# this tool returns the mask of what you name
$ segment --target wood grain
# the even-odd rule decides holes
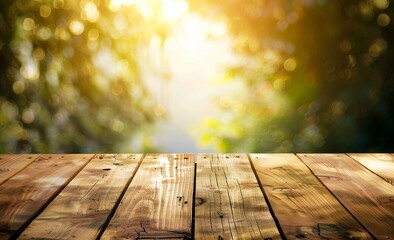
[[[53,198],[86,164],[92,158],[93,154],[83,155],[56,155],[46,154],[40,156],[26,168],[0,186],[0,232],[9,234],[18,235],[20,232]]]
[[[64,189],[51,203],[29,226],[21,235],[21,239],[35,239],[39,238],[60,239],[95,239],[99,233],[100,228],[104,223],[127,184],[134,174],[138,164],[142,157],[142,154],[97,154],[82,170]]]
[[[136,174],[102,237],[102,239],[142,238],[191,238],[192,216],[192,209],[194,181],[194,158],[192,154],[149,154],[143,160]]]
[[[394,239],[394,186],[384,180],[359,164],[351,158],[343,154],[299,154],[299,156],[308,166],[341,202],[358,220],[366,228],[378,239]]]
[[[197,160],[196,185],[195,229],[195,233],[196,239],[281,239],[279,232],[266,204],[264,197],[249,162],[247,155],[243,154],[199,154]]]
[[[10,178],[22,170],[40,156],[36,154],[0,154],[0,185],[2,184]]]
[[[350,157],[357,161],[365,167],[376,174],[384,179],[388,182],[392,184],[394,184],[394,156],[390,154],[348,154]]]
[[[353,238],[370,239],[371,237],[366,231],[321,183],[299,159],[293,154],[251,154],[251,160],[255,170],[267,196],[270,204],[285,236],[289,239],[298,239],[302,238],[313,239],[346,239]]]

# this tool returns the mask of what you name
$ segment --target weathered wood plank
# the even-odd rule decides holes
[[[31,163],[37,158],[39,157],[39,155],[33,154],[0,154],[0,185],[2,184],[10,178],[22,170]]]
[[[138,238],[190,238],[191,234],[192,220],[192,209],[194,182],[194,158],[192,154],[149,154],[143,160],[120,204],[103,235],[101,239]]]
[[[20,239],[41,239],[45,238],[52,239],[95,239],[122,192],[135,173],[138,164],[142,157],[142,154],[97,154],[82,170],[63,190],[51,203],[28,227],[21,235]]]
[[[394,156],[390,154],[348,154],[350,157],[354,159],[367,168],[384,179],[388,182],[392,184],[394,184]]]
[[[281,227],[283,232],[288,239],[308,238],[321,239],[347,239],[352,238],[371,239],[370,235],[351,215],[341,204],[294,154],[250,154],[252,163],[267,196],[268,200]]]
[[[46,154],[40,156],[26,168],[0,186],[0,233],[19,235],[20,232],[53,198],[86,164],[92,158],[93,154],[77,155],[56,155]]]
[[[299,156],[308,166],[341,202],[358,220],[366,228],[378,239],[390,239],[394,238],[394,186],[384,180],[359,164],[351,158],[343,154],[299,154]]]
[[[249,162],[247,155],[243,154],[199,154],[197,160],[196,185],[195,229],[195,233],[196,239],[281,239],[280,235],[273,218],[270,213],[262,192]]]

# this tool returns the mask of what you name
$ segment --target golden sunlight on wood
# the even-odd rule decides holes
[[[276,239],[393,239],[394,208],[393,203],[394,186],[383,179],[382,172],[371,172],[371,168],[359,164],[356,160],[368,159],[373,167],[381,161],[393,162],[392,154],[350,154],[354,159],[344,154],[196,154],[158,154],[44,154],[40,155],[0,154],[0,239],[192,239]]]

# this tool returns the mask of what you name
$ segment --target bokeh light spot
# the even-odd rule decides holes
[[[47,40],[52,36],[52,32],[50,28],[46,27],[42,27],[38,29],[37,36],[42,40]]]
[[[40,8],[40,13],[41,17],[42,17],[46,18],[50,16],[52,11],[50,6],[46,5],[42,5]]]
[[[64,0],[54,0],[54,3],[53,4],[56,9],[59,9],[64,7]]]
[[[390,19],[389,15],[388,15],[385,13],[381,13],[377,18],[377,22],[379,26],[384,27],[388,26],[390,23]]]
[[[96,22],[98,19],[100,15],[100,12],[99,12],[95,3],[89,1],[83,7],[82,6],[83,10],[81,13],[81,18],[87,20],[91,22]]]
[[[94,41],[96,41],[98,39],[99,35],[99,31],[96,29],[90,29],[88,33],[88,36],[89,40]]]
[[[383,38],[378,38],[372,43],[369,49],[369,54],[373,57],[378,57],[381,53],[387,49],[388,45],[387,41]]]
[[[75,35],[81,35],[83,33],[84,29],[84,24],[82,22],[74,20],[70,22],[69,27],[70,31]]]
[[[29,80],[34,81],[38,79],[39,75],[39,71],[36,64],[33,62],[29,62],[29,63],[22,65],[21,69],[20,67],[20,72],[23,77]]]
[[[22,94],[25,90],[25,85],[23,81],[19,80],[17,81],[13,84],[12,88],[14,92],[14,93],[18,94]]]
[[[34,48],[33,54],[34,58],[38,61],[40,61],[44,59],[45,57],[45,53],[43,49],[39,47],[35,49]]]
[[[28,109],[24,111],[22,115],[22,121],[27,124],[29,124],[33,122],[35,118],[34,112],[30,109]]]
[[[23,22],[23,26],[24,30],[29,31],[33,30],[35,26],[35,21],[31,18],[25,18]]]
[[[120,132],[124,130],[124,124],[123,122],[119,120],[116,120],[112,122],[111,129],[116,132]]]
[[[108,6],[109,10],[113,11],[111,12],[116,12],[120,10],[122,3],[122,1],[120,0],[111,0]]]
[[[294,71],[297,66],[297,63],[295,58],[289,58],[285,60],[283,64],[283,66],[285,70],[291,72],[289,71]]]
[[[373,2],[377,8],[382,9],[382,10],[387,8],[389,5],[389,1],[387,0],[373,0]]]
[[[70,36],[69,32],[65,29],[62,27],[58,27],[60,26],[56,27],[55,32],[55,37],[56,39],[65,41],[69,40]]]

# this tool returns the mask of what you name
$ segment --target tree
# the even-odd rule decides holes
[[[325,0],[295,1],[285,0],[273,1],[255,0],[251,1],[231,0],[216,1],[208,0],[203,1],[191,0],[191,9],[212,18],[225,21],[234,40],[234,49],[243,59],[242,63],[227,70],[223,77],[231,81],[239,81],[244,89],[220,105],[232,115],[229,121],[214,119],[207,121],[205,138],[214,143],[222,151],[281,152],[326,152],[393,151],[394,147],[391,139],[394,133],[394,71],[391,65],[394,60],[394,24],[389,20],[394,19],[394,6],[387,0],[367,0],[355,1]]]
[[[5,0],[0,2],[0,126],[0,152],[71,152],[120,151],[132,136],[141,129],[153,123],[155,118],[151,110],[155,105],[140,77],[138,51],[153,36],[164,38],[166,34],[166,24],[158,18],[147,16],[151,12],[141,11],[140,5],[121,1],[73,0],[35,0],[31,1],[15,0]]]

